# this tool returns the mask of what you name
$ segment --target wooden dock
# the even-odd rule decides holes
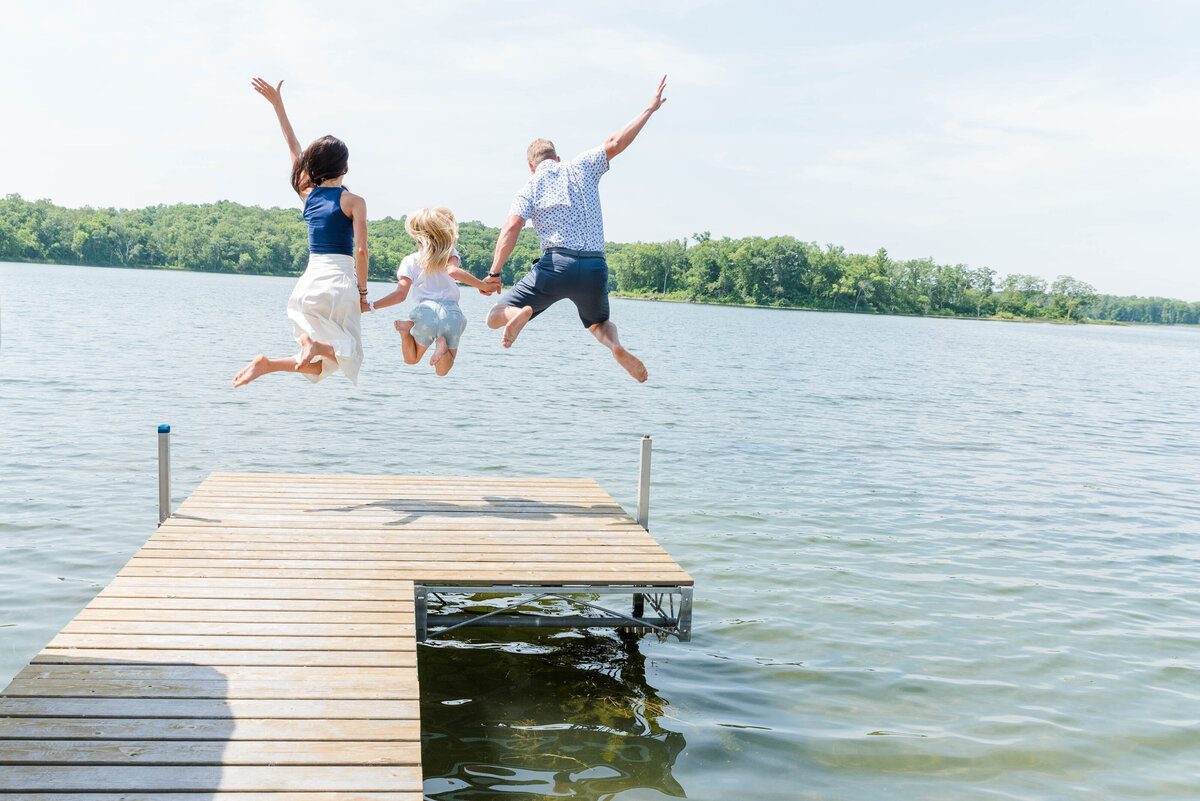
[[[333,801],[337,799],[421,799],[422,786],[416,645],[426,632],[428,595],[442,590],[636,592],[635,610],[646,592],[682,593],[679,614],[656,619],[686,637],[690,627],[691,577],[597,484],[590,480],[215,473],[208,477],[92,602],[49,643],[0,695],[0,796],[78,801],[147,801],[164,798]]]

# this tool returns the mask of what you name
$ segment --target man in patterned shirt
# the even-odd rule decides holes
[[[620,344],[615,326],[609,318],[608,271],[604,255],[605,240],[598,188],[599,180],[609,168],[609,162],[629,146],[651,116],[664,102],[665,75],[648,107],[599,147],[585,152],[563,164],[549,139],[537,139],[528,147],[527,158],[532,177],[514,198],[509,216],[500,233],[487,281],[499,288],[501,268],[507,260],[526,221],[532,221],[543,252],[530,271],[489,312],[487,323],[493,329],[504,327],[502,346],[510,347],[525,324],[558,300],[569,298],[576,306],[583,325],[610,350],[622,367],[641,383],[649,377],[644,364]]]

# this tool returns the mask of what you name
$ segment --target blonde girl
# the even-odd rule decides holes
[[[438,376],[445,376],[454,365],[461,335],[467,323],[458,302],[460,297],[459,282],[473,286],[486,296],[497,290],[494,286],[483,282],[462,268],[456,248],[458,225],[453,213],[446,207],[419,209],[407,217],[405,227],[418,245],[418,251],[405,257],[397,270],[398,288],[372,305],[377,309],[401,303],[411,294],[414,303],[407,320],[395,320],[395,327],[401,336],[404,362],[408,364],[417,364],[431,345],[434,349],[429,361]]]

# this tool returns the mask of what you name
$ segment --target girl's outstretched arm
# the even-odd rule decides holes
[[[290,151],[293,165],[300,157],[303,150],[293,130],[285,110],[281,95],[282,80],[274,87],[260,78],[256,78],[251,82],[254,89],[268,100],[274,108]]]
[[[410,289],[412,281],[407,277],[400,277],[397,288],[392,292],[375,302],[375,308],[376,310],[401,303],[405,300]]]
[[[496,283],[486,283],[460,267],[457,263],[459,257],[455,257],[447,266],[447,271],[450,277],[456,281],[473,287],[479,290],[483,295],[489,295],[498,290]]]

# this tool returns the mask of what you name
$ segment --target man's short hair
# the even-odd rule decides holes
[[[529,163],[535,167],[543,161],[547,159],[555,159],[557,156],[554,144],[549,139],[535,139],[529,146],[527,150],[527,159]]]

